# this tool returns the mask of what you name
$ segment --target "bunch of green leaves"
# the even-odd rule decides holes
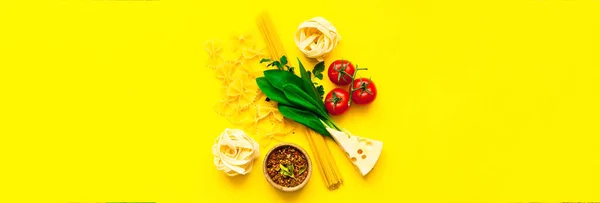
[[[295,75],[293,72],[281,68],[268,70],[264,71],[264,76],[256,79],[257,84],[260,89],[269,99],[277,102],[279,110],[283,116],[302,124],[312,129],[319,134],[327,136],[331,136],[326,127],[339,130],[325,109],[322,97],[324,91],[322,87],[318,88],[312,80],[311,74],[318,78],[323,78],[322,73],[324,69],[324,61],[317,64],[312,72],[306,70],[298,58],[300,76]],[[287,62],[287,58],[282,57]]]
[[[267,66],[268,67],[275,67],[279,70],[286,70],[290,72],[294,72],[294,67],[287,65],[288,63],[287,58],[285,55],[281,57],[279,61],[277,60],[273,60],[266,58],[261,59],[259,63],[268,63]]]
[[[292,66],[288,65],[288,61],[286,55],[282,56],[281,57],[279,61],[266,58],[261,59],[260,63],[268,63],[266,67],[275,67],[279,70],[286,70],[290,72],[294,73],[295,68]],[[325,70],[324,62],[320,62],[314,67],[312,71],[312,76],[310,71],[307,76],[311,77],[313,76],[321,80],[323,79],[323,74],[321,73]],[[325,93],[324,91],[324,87],[315,82],[312,82],[315,86],[317,93],[322,101],[323,98]]]

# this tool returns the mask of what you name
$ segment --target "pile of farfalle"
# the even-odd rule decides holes
[[[209,57],[207,62],[207,66],[214,70],[216,76],[221,82],[221,94],[218,102],[215,106],[216,112],[226,118],[233,124],[258,138],[262,141],[267,137],[269,141],[277,136],[284,135],[291,133],[298,124],[283,117],[278,111],[276,102],[269,101],[265,95],[260,91],[255,81],[257,77],[261,76],[266,67],[258,62],[266,56],[264,49],[260,48],[265,46],[257,46],[257,42],[251,34],[242,34],[236,35],[224,43],[219,40],[212,40],[208,41],[204,44]],[[230,46],[223,46],[230,43]]]

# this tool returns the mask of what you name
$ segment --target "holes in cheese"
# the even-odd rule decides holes
[[[357,168],[363,176],[367,174],[372,170],[376,163],[381,153],[383,144],[381,141],[364,138],[357,136],[352,135],[349,133],[342,132],[331,128],[327,128],[328,131],[336,141],[346,152],[352,162]],[[359,157],[360,159],[356,158]]]

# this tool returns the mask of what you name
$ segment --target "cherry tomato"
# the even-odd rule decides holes
[[[325,102],[325,107],[328,112],[332,115],[339,115],[343,113],[348,110],[349,106],[349,100],[350,94],[344,89],[340,88],[336,88],[332,90],[326,95]]]
[[[377,95],[377,90],[375,84],[370,79],[364,78],[360,78],[355,80],[354,81],[351,88],[352,88],[352,101],[357,104],[368,104],[374,101]]]
[[[352,78],[355,72],[356,71],[354,66],[350,61],[346,60],[337,60],[330,64],[330,65],[328,69],[328,75],[330,80],[335,84],[341,86],[343,86],[347,85],[351,83],[353,79]]]

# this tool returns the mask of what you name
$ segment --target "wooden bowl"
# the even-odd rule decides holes
[[[311,176],[312,172],[312,164],[307,152],[302,148],[297,145],[290,143],[280,143],[267,152],[263,162],[263,172],[268,182],[274,187],[282,191],[286,192],[290,192],[297,191],[304,187],[307,183]],[[276,184],[271,178],[267,172],[267,162],[269,157],[274,150],[283,147],[288,147],[286,146],[292,147],[299,151],[303,154],[307,161],[308,168],[307,169],[307,175],[303,182],[296,186],[292,187],[288,187]]]

